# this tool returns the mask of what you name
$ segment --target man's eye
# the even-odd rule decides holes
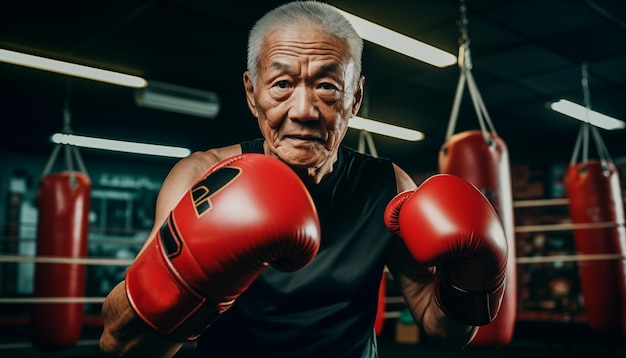
[[[327,90],[332,90],[337,88],[333,85],[329,83],[322,83],[318,86],[322,89]]]
[[[283,89],[288,87],[289,85],[288,81],[284,80],[280,81],[279,81],[274,85],[276,86]]]

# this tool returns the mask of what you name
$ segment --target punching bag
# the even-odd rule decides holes
[[[439,154],[439,169],[441,173],[451,174],[463,178],[477,187],[489,200],[501,218],[505,231],[508,247],[508,260],[506,270],[506,287],[499,313],[494,321],[484,326],[480,327],[477,334],[469,346],[506,346],[512,339],[516,319],[517,303],[517,278],[515,244],[515,230],[513,216],[513,207],[509,160],[507,147],[504,141],[494,133],[477,130],[471,130],[450,135],[441,148]]]
[[[78,259],[87,257],[88,216],[90,204],[90,194],[91,184],[87,176],[79,172],[66,171],[47,175],[43,177],[37,192],[38,215],[37,230],[37,258],[58,258]],[[35,267],[34,296],[39,299],[49,298],[52,303],[36,303],[33,307],[32,317],[34,345],[45,349],[62,348],[74,345],[80,337],[83,325],[84,303],[53,302],[52,298],[76,298],[81,299],[85,298],[86,275],[86,266],[82,264],[66,263],[52,263],[38,262]]]
[[[569,208],[571,219],[574,224],[610,223],[606,227],[596,228],[585,228],[573,231],[576,250],[579,255],[614,254],[621,258],[601,260],[585,260],[578,262],[579,276],[587,322],[591,328],[598,331],[622,333],[626,331],[626,262],[624,258],[626,251],[626,235],[624,225],[624,207],[617,168],[610,162],[603,162],[599,160],[589,160],[569,165],[565,178],[565,184],[569,202]]]
[[[386,275],[387,274],[383,273],[379,287],[378,296],[378,301],[377,312],[374,327],[376,335],[379,336],[382,332],[384,326],[386,307]]]

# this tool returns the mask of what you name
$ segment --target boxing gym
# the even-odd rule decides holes
[[[365,155],[392,160],[419,186],[438,174],[461,177],[480,191],[496,212],[506,237],[506,281],[495,318],[481,326],[465,348],[450,351],[435,344],[412,316],[399,284],[386,265],[381,273],[374,329],[379,358],[468,356],[473,357],[519,356],[626,357],[626,118],[626,2],[604,0],[510,1],[481,0],[389,1],[328,0],[349,20],[363,41],[361,73],[365,78],[361,107],[351,120],[342,144]],[[101,309],[107,296],[126,276],[154,227],[157,198],[169,173],[178,161],[197,152],[260,138],[259,124],[248,107],[242,76],[245,70],[249,30],[265,13],[289,1],[114,0],[95,2],[10,1],[3,6],[0,28],[0,115],[5,126],[0,154],[0,357],[100,357],[99,342],[105,324]],[[184,343],[175,357],[196,357],[197,340],[191,339]],[[296,200],[285,186],[284,203]]]

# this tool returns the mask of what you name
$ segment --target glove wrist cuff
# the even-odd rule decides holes
[[[504,293],[506,284],[506,276],[497,287],[488,292],[474,292],[465,290],[450,283],[446,278],[442,270],[438,269],[435,279],[434,285],[436,302],[442,311],[450,318],[463,323],[476,326],[485,325],[493,321],[496,317],[500,307]]]
[[[181,280],[173,269],[160,244],[150,245],[137,258],[127,271],[125,279],[126,292],[130,303],[137,315],[151,328],[175,341],[186,341],[195,340],[216,318],[233,304],[234,300],[224,302],[211,300],[197,292],[183,280]]]

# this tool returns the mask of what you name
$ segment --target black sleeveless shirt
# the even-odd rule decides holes
[[[234,305],[220,317],[203,333],[198,342],[199,357],[298,357],[343,357],[377,357],[376,339],[373,327],[377,309],[378,291],[385,263],[384,254],[393,237],[384,225],[383,216],[386,205],[397,193],[395,176],[391,161],[360,153],[341,145],[333,172],[319,184],[308,187],[318,211],[321,227],[321,245],[317,256],[303,269],[287,274],[269,267],[259,277],[236,301]],[[243,152],[263,153],[262,139],[241,143]]]

